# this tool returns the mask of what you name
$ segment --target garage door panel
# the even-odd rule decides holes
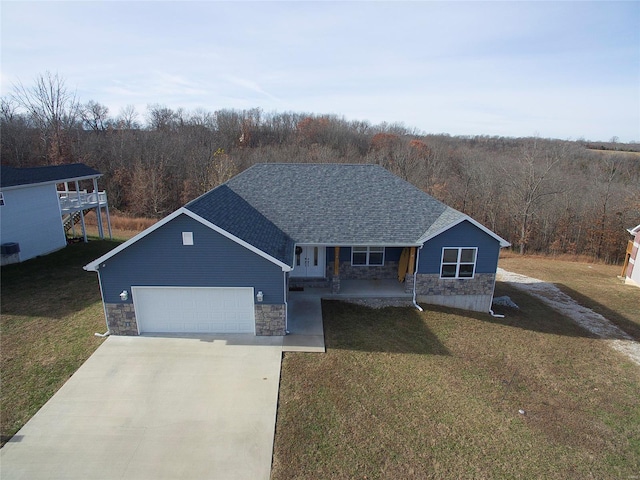
[[[242,287],[234,288],[180,287],[132,287],[134,304],[140,333],[254,333],[254,315],[253,288]]]

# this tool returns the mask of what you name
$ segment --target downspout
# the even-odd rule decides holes
[[[285,315],[285,335],[289,335],[288,326],[288,306],[287,297],[288,291],[287,272],[283,270],[283,283],[284,293]]]
[[[495,318],[505,318],[505,316],[500,314],[495,314],[492,309],[493,302],[495,291],[495,285],[497,278],[497,267],[494,279],[494,283],[491,298],[491,304],[489,310],[490,315]]]
[[[105,322],[107,327],[107,331],[104,334],[96,333],[93,335],[100,337],[105,337],[110,335],[106,306],[104,299],[103,286],[102,288],[101,277],[100,272],[98,268],[96,268],[96,272],[98,277],[99,283],[99,287],[101,292],[103,307],[103,309],[105,317]]]
[[[417,250],[416,261],[415,270],[414,268],[413,293],[413,299],[412,297],[413,304],[417,309],[417,310],[421,312],[423,311],[422,307],[419,306],[416,301],[416,289],[417,277],[419,261],[420,251],[422,249],[424,245],[421,245]]]

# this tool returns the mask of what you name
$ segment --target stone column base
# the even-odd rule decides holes
[[[272,305],[268,304],[255,304],[255,334],[258,336],[282,336],[286,334],[286,304],[276,304]]]
[[[331,286],[331,291],[334,295],[335,294],[339,293],[340,289],[340,276],[338,275],[332,277]]]
[[[133,303],[128,303],[114,304],[106,303],[105,307],[107,318],[107,324],[110,334],[115,335],[127,335],[129,336],[138,335],[138,329],[134,306]]]
[[[414,283],[414,275],[416,274],[412,274],[407,273],[405,276],[404,289],[405,293],[413,293]]]

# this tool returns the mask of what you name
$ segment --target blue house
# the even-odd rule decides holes
[[[0,170],[0,236],[2,265],[19,262],[50,253],[67,246],[67,231],[75,236],[76,227],[87,241],[84,219],[85,214],[92,210],[96,210],[100,237],[104,238],[102,219],[102,212],[106,213],[107,224],[110,233],[110,225],[106,193],[98,191],[97,181],[102,176],[100,172],[81,163],[52,166],[25,168],[17,168],[1,165]],[[86,185],[93,189],[88,193]]]
[[[316,164],[258,164],[194,200],[104,256],[85,266],[85,270],[98,272],[109,331],[113,334],[132,335],[149,332],[170,332],[253,333],[257,335],[284,335],[287,327],[287,300],[290,289],[321,285],[338,295],[349,282],[392,281],[413,301],[487,312],[491,309],[499,251],[510,244],[468,216],[449,207],[377,165]]]

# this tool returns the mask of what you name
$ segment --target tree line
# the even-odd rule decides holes
[[[38,77],[32,86],[16,85],[11,94],[0,99],[0,127],[2,164],[21,167],[82,162],[104,173],[101,186],[108,192],[110,207],[130,216],[162,217],[256,163],[273,162],[317,163],[372,163],[381,165],[436,198],[474,218],[512,243],[512,248],[521,253],[585,255],[611,263],[622,262],[628,236],[625,229],[640,223],[640,144],[620,144],[615,137],[609,142],[566,141],[553,139],[426,134],[397,123],[373,125],[365,121],[349,121],[339,116],[289,112],[265,112],[260,109],[212,111],[175,109],[159,104],[149,105],[144,113],[129,105],[113,116],[107,107],[93,100],[82,103],[58,75],[47,73]]]

